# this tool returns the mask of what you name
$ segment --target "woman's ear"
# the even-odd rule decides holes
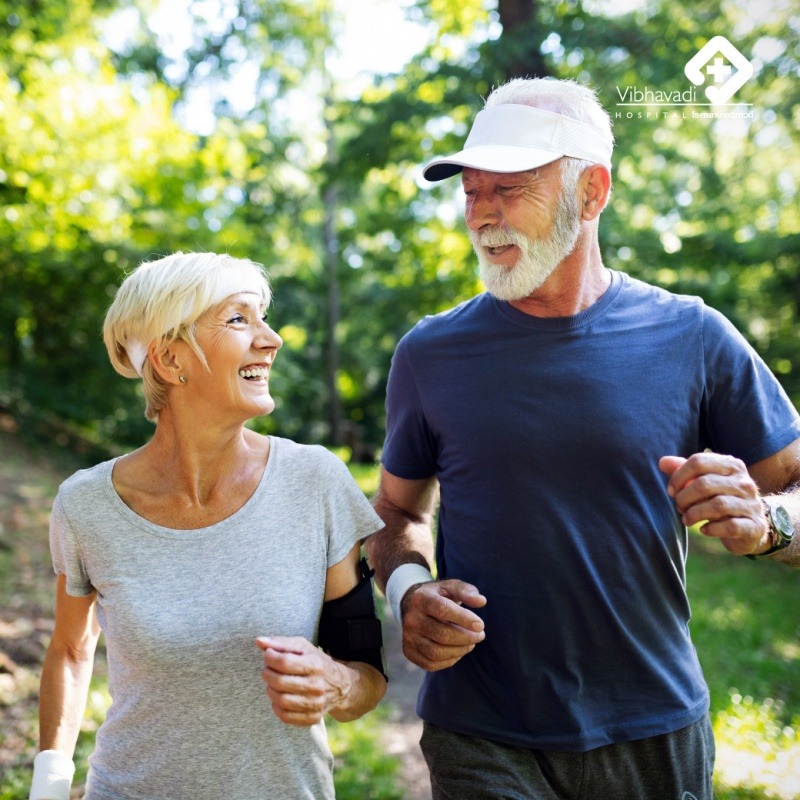
[[[582,176],[582,189],[583,201],[581,209],[581,218],[586,221],[590,221],[596,219],[605,207],[609,199],[611,188],[611,175],[607,167],[599,164],[595,164],[585,170]]]
[[[154,342],[148,351],[148,355],[152,368],[166,384],[180,385],[186,383],[186,377],[184,373],[186,354],[181,342],[176,341],[164,346],[160,347]]]

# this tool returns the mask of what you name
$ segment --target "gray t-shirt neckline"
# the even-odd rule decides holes
[[[173,539],[191,539],[219,534],[236,524],[240,519],[248,514],[251,507],[263,493],[269,480],[275,469],[275,462],[280,458],[275,437],[269,436],[270,444],[267,460],[256,489],[240,508],[224,519],[211,525],[192,529],[183,529],[166,527],[150,521],[140,515],[124,502],[114,486],[113,479],[114,468],[121,456],[100,464],[103,487],[112,506],[129,522],[144,531],[155,536]]]

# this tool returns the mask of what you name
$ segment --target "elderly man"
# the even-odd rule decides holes
[[[800,546],[791,538],[800,518],[799,496],[788,489],[800,480],[800,424],[797,413],[768,369],[729,322],[696,298],[674,295],[604,267],[598,243],[598,222],[610,193],[613,140],[608,116],[589,89],[566,81],[515,80],[495,90],[477,116],[463,151],[428,164],[424,175],[433,182],[461,173],[466,199],[466,221],[488,292],[418,324],[399,344],[392,364],[387,401],[387,435],[376,507],[387,527],[366,545],[397,618],[402,619],[404,652],[427,671],[418,704],[435,800],[481,798],[688,800],[711,798],[714,745],[708,718],[708,691],[688,632],[689,610],[685,587],[687,527],[705,520],[701,530],[735,555],[800,562]],[[440,495],[434,581],[431,524]]]

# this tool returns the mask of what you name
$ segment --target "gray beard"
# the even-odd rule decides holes
[[[580,218],[575,207],[575,202],[570,193],[562,191],[557,204],[552,229],[549,235],[541,239],[534,240],[514,230],[493,227],[479,232],[469,231],[470,238],[479,261],[480,276],[488,292],[501,300],[508,301],[519,300],[529,296],[543,285],[555,269],[574,249],[580,230]],[[506,244],[516,244],[520,250],[520,256],[513,268],[491,263],[480,247],[498,247]]]

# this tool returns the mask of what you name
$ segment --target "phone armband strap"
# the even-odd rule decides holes
[[[371,578],[374,573],[368,566],[365,559],[360,561],[361,579],[357,585],[344,596],[323,603],[319,627],[318,644],[324,651],[337,660],[363,662],[377,668],[388,682],[382,654],[382,627],[376,612]]]

